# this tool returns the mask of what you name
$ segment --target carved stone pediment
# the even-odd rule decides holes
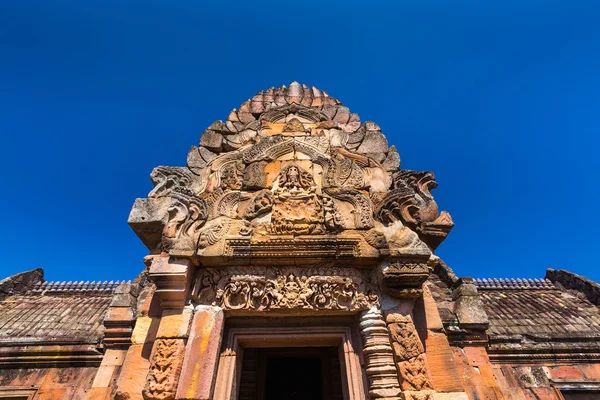
[[[378,264],[390,258],[396,259],[420,257],[426,261],[454,225],[450,215],[439,211],[430,191],[437,186],[432,173],[400,170],[400,159],[395,147],[390,147],[379,126],[372,122],[361,122],[359,117],[323,91],[294,83],[288,87],[272,88],[261,92],[232,111],[226,120],[212,123],[201,136],[199,146],[189,150],[186,167],[157,167],[150,177],[155,186],[146,199],[138,199],[130,216],[129,224],[155,254],[165,253],[173,257],[188,257],[198,265],[253,265],[257,263],[280,265],[293,261],[296,265],[322,260],[340,265]],[[409,272],[405,281],[412,288],[424,275]],[[399,282],[394,272],[393,282]]]

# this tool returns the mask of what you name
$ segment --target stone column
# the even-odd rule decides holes
[[[380,310],[376,307],[374,307],[369,310],[361,313],[360,329],[364,342],[363,352],[366,362],[366,372],[369,384],[369,395],[374,399],[400,399],[401,392],[400,388],[391,345],[390,346],[389,334]]]
[[[221,308],[201,305],[196,307],[195,313],[188,342],[185,351],[184,364],[177,390],[177,400],[212,400],[215,383],[224,324],[224,314]]]

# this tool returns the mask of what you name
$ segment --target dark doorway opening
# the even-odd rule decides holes
[[[312,347],[308,348],[278,348],[248,349],[244,350],[242,365],[242,372],[238,400],[343,400],[343,394],[339,354],[337,347]]]

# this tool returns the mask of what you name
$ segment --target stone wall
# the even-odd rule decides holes
[[[67,367],[65,368],[39,368],[17,369],[4,369],[0,370],[0,395],[26,391],[30,389],[34,390],[36,400],[60,400],[105,399],[107,394],[105,390],[92,388],[98,371],[98,367],[77,367],[71,368]]]

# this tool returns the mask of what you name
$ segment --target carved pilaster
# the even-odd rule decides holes
[[[360,329],[364,342],[363,352],[366,362],[366,371],[369,383],[369,393],[372,398],[399,399],[401,393],[396,369],[394,363],[392,348],[390,344],[389,335],[385,322],[379,309],[374,307],[369,310],[361,313]]]
[[[432,387],[428,379],[426,360],[423,346],[410,316],[394,313],[388,315],[386,319],[391,338],[395,361],[397,366],[400,377],[400,382],[403,393],[405,399],[429,399],[432,392]]]
[[[179,376],[182,368],[184,351],[185,347],[184,339],[157,339],[155,343],[152,358],[145,388],[143,389],[142,394],[145,400],[174,400],[176,392]]]

